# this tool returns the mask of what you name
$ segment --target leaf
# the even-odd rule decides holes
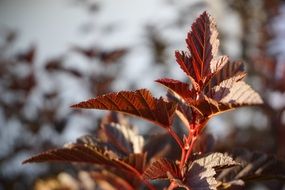
[[[214,19],[205,12],[196,19],[196,20],[191,27],[192,31],[188,35],[186,41],[187,45],[192,57],[192,65],[193,69],[192,72],[192,76],[197,82],[203,79],[203,77],[208,75],[211,71],[210,65],[213,58],[217,53],[219,44],[219,40],[217,38],[218,34],[216,26]]]
[[[96,109],[117,111],[137,116],[148,120],[164,128],[168,128],[171,125],[176,107],[175,103],[164,101],[162,97],[158,99],[154,98],[151,94],[147,89],[142,89],[134,91],[123,91],[116,93],[111,93],[94,98],[80,103],[72,106],[73,108],[77,108]]]
[[[109,154],[114,155],[116,156],[114,157],[121,157],[119,158],[126,156],[126,154],[121,151],[116,147],[114,145],[107,141],[101,138],[90,135],[85,135],[77,139],[76,140],[75,144],[84,145],[84,146],[99,147],[104,150],[107,150]],[[64,147],[68,147],[74,145],[72,144],[68,144]]]
[[[219,101],[223,103],[227,103],[232,104],[234,108],[235,107],[246,105],[254,105],[263,103],[262,99],[261,98],[258,93],[257,93],[248,85],[243,81],[238,81],[237,83],[237,79],[236,77],[232,77],[232,78],[225,80],[215,87],[213,89],[214,92],[211,97],[212,98]]]
[[[229,167],[236,166],[238,163],[234,161],[231,157],[225,154],[219,153],[213,153],[196,160],[192,162],[187,171],[185,175],[185,179],[184,184],[192,190],[213,190],[217,189],[218,183],[215,178],[217,168],[218,169],[225,168]]]
[[[189,189],[194,190],[216,190],[218,183],[215,179],[214,177],[216,173],[214,169],[212,168],[207,168],[198,164],[199,163],[193,163],[186,174],[186,178],[184,181],[184,183]]]
[[[150,133],[152,135],[149,135],[145,144],[143,148],[143,152],[147,152],[147,158],[148,162],[152,162],[158,159],[163,157],[168,159],[175,160],[179,159],[179,155],[181,154],[181,150],[179,148],[177,144],[171,137],[168,133],[157,134],[153,134],[151,130]]]
[[[114,159],[109,152],[102,149],[101,148],[89,145],[73,144],[72,144],[65,148],[63,148],[55,149],[44,152],[30,158],[24,161],[23,164],[27,163],[38,162],[77,162],[84,163],[97,164],[109,166],[115,166],[113,162],[111,161]]]
[[[38,162],[72,162],[92,164],[99,166],[103,166],[105,169],[109,168],[113,168],[115,173],[119,173],[119,174],[127,176],[131,176],[143,184],[141,173],[143,172],[145,166],[146,158],[145,154],[132,154],[128,157],[122,160],[120,160],[113,154],[108,151],[102,149],[98,147],[92,146],[91,145],[71,144],[69,147],[51,150],[41,153],[28,159],[23,162],[23,164],[27,163]]]
[[[246,74],[244,71],[244,66],[243,62],[240,61],[230,62],[228,58],[226,56],[224,61],[225,63],[223,67],[215,73],[211,79],[211,80],[208,85],[207,88],[210,89],[215,86],[219,85],[222,81],[229,79],[232,77],[235,77],[236,81],[242,80],[245,76]],[[206,90],[206,94],[208,91],[209,90]]]
[[[141,153],[139,154],[130,154],[127,158],[123,159],[123,161],[134,168],[139,172],[142,174],[144,172],[146,165],[146,153]]]
[[[178,116],[185,126],[189,126],[192,124],[197,123],[202,124],[202,123],[207,121],[208,119],[205,117],[203,117],[203,113],[198,109],[194,106],[196,101],[189,99],[186,100],[175,94],[173,94],[167,93],[167,95],[168,99],[172,101],[177,103],[177,107],[176,112],[177,116]]]
[[[204,84],[212,74],[211,68],[215,68],[217,66],[211,66],[214,56],[216,56],[218,50],[219,42],[217,38],[218,34],[216,26],[214,19],[205,12],[200,15],[192,25],[191,30],[188,34],[186,41],[189,50],[191,54],[191,57],[183,52],[182,53],[176,52],[176,58],[178,63],[182,69],[192,80],[195,89],[197,90],[197,83],[201,90]],[[216,64],[218,62],[213,62]]]
[[[186,99],[192,97],[192,93],[189,89],[189,85],[188,83],[184,83],[180,81],[172,79],[166,78],[162,78],[164,79],[159,79],[155,81],[163,85],[168,88],[173,92]]]
[[[180,66],[180,67],[186,74],[190,79],[194,89],[197,91],[201,88],[200,87],[198,83],[192,76],[192,68],[191,57],[188,53],[181,51],[183,52],[176,51],[175,53],[176,61]]]
[[[221,190],[223,186],[228,187],[236,185],[245,185],[241,182],[245,182],[253,180],[262,180],[277,179],[285,181],[285,161],[276,158],[276,157],[262,153],[258,152],[250,152],[246,150],[240,149],[231,154],[233,158],[241,164],[236,167],[227,169],[223,171],[217,176],[217,180],[221,181]]]
[[[253,90],[249,85],[242,81],[236,81],[239,76],[233,77],[229,79],[225,80],[218,85],[213,88],[208,95],[209,97],[205,96],[198,101],[194,106],[202,113],[203,113],[205,117],[210,117],[216,114],[233,109],[237,107],[262,104],[263,102],[261,98],[258,93]]]
[[[194,163],[197,163],[202,166],[207,168],[222,169],[230,167],[239,165],[239,163],[233,160],[233,159],[230,155],[221,153],[212,153],[208,155],[194,161]]]
[[[92,178],[100,188],[105,189],[109,189],[114,190],[118,189],[131,190],[135,190],[136,188],[131,185],[126,179],[122,178],[122,176],[119,176],[115,174],[105,170],[98,172],[90,172],[90,174]]]
[[[143,175],[144,178],[147,179],[155,180],[156,179],[167,179],[168,177],[168,173],[172,174],[170,175],[177,179],[182,179],[181,172],[179,168],[175,162],[165,159],[160,159],[155,161],[154,161],[145,171]]]
[[[101,125],[100,129],[98,132],[100,133],[104,133],[105,139],[106,137],[105,142],[108,143],[117,149],[121,154],[126,155],[130,154],[131,153],[138,153],[142,152],[142,148],[144,143],[144,140],[142,136],[136,134],[134,130],[124,125],[121,125],[117,123],[108,123],[110,124],[105,124]]]
[[[32,46],[28,48],[25,52],[20,53],[17,55],[16,56],[17,60],[20,61],[26,62],[30,64],[32,64],[34,61],[36,56],[37,50],[35,45],[32,45]]]

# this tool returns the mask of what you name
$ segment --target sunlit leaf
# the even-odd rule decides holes
[[[176,52],[176,58],[177,62],[185,73],[191,78],[191,82],[193,83],[193,87],[198,91],[198,84],[200,89],[209,78],[212,74],[214,72],[222,66],[218,64],[222,62],[218,62],[213,59],[216,55],[218,50],[219,42],[217,38],[218,34],[216,26],[214,19],[205,12],[199,16],[192,25],[191,30],[188,34],[186,41],[189,50],[192,55],[188,55],[184,52]]]
[[[194,161],[196,163],[197,163],[202,166],[208,168],[220,169],[223,168],[223,169],[226,168],[239,165],[239,163],[234,160],[230,155],[221,153],[210,153],[212,154],[208,154],[208,155]]]
[[[216,170],[219,169],[235,166],[239,164],[236,162],[228,155],[220,153],[213,153],[196,160],[191,163],[186,173],[186,177],[184,183],[186,185],[192,190],[201,190],[199,189],[208,190],[213,190],[217,189],[218,183],[216,180],[214,176],[216,175]]]
[[[209,97],[205,96],[195,103],[194,107],[195,107],[203,113],[205,117],[210,117],[216,114],[233,109],[237,107],[245,106],[262,104],[263,102],[259,94],[256,92],[248,85],[245,82],[241,81],[236,82],[236,78],[232,76],[232,78],[225,80],[218,85],[211,89],[210,94],[209,92]]]
[[[228,58],[225,56],[223,61],[225,62],[224,66],[213,75],[207,87],[205,88],[210,89],[215,86],[219,85],[222,81],[235,77],[236,82],[237,81],[241,80],[245,77],[244,66],[243,62],[240,61],[230,62]],[[205,90],[207,94],[208,91],[209,90]]]
[[[218,183],[215,179],[214,177],[216,173],[214,169],[213,168],[209,168],[202,166],[197,163],[193,163],[190,167],[186,174],[186,178],[184,182],[184,186],[185,184],[189,189],[194,190],[216,190]]]
[[[88,100],[72,106],[72,107],[77,108],[96,109],[117,111],[126,113],[140,117],[148,120],[164,128],[168,128],[171,124],[173,119],[173,115],[177,106],[171,102],[167,102],[161,98],[157,99],[152,96],[150,92],[146,89],[141,89],[134,91],[123,91],[116,93],[111,93]]]

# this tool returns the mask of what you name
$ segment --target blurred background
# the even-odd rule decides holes
[[[21,165],[22,161],[33,154],[52,148],[57,147],[74,140],[84,134],[92,133],[98,124],[98,119],[106,112],[96,111],[80,111],[71,109],[70,105],[95,96],[112,91],[148,88],[157,96],[165,94],[165,90],[156,84],[154,80],[163,77],[171,77],[176,79],[185,80],[185,76],[174,60],[174,50],[186,50],[185,38],[194,19],[205,10],[216,18],[221,45],[219,54],[228,54],[231,59],[237,59],[246,61],[247,80],[263,97],[265,104],[259,107],[239,109],[214,118],[209,122],[208,133],[213,134],[216,141],[215,149],[222,151],[237,147],[263,151],[285,158],[285,98],[284,94],[285,86],[285,1],[277,0],[156,0],[60,0],[0,0],[0,190],[17,189],[32,189],[39,180],[55,175],[62,171],[72,172],[72,167],[48,164]],[[265,185],[253,185],[257,189],[271,189]],[[274,189],[283,189],[280,185]],[[136,125],[147,125],[143,122]]]

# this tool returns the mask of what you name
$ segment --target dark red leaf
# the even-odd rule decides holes
[[[236,81],[242,80],[245,76],[244,67],[243,62],[239,61],[234,62],[230,62],[227,57],[224,61],[226,62],[223,67],[214,74],[209,83],[206,87],[205,92],[208,93],[212,87],[219,85],[222,81],[226,80],[232,77],[235,77]]]
[[[227,169],[222,171],[217,177],[218,180],[223,182],[220,186],[226,185],[231,188],[233,186],[243,186],[245,182],[253,180],[263,180],[278,179],[285,182],[285,161],[277,158],[271,155],[268,155],[264,153],[256,152],[252,152],[242,149],[234,151],[231,155],[236,161],[240,163],[240,165],[236,167]]]
[[[131,185],[128,181],[121,176],[119,176],[113,173],[103,170],[104,171],[96,172],[91,172],[90,175],[92,178],[100,188],[105,189],[111,188],[110,187],[110,186],[114,189],[134,190],[137,189]]]
[[[210,16],[205,12],[198,17],[191,27],[192,31],[188,35],[186,41],[189,50],[191,54],[191,62],[192,66],[190,71],[191,75],[195,80],[197,82],[199,82],[209,75],[211,72],[211,62],[213,58],[217,53],[219,44],[219,42],[217,38],[218,34],[215,22],[211,16]]]
[[[180,67],[186,74],[190,79],[194,89],[197,90],[199,90],[200,86],[199,88],[199,84],[192,76],[192,69],[191,56],[189,55],[185,52],[180,52],[176,51],[175,53],[176,61],[180,66]]]
[[[42,162],[76,162],[87,163],[105,165],[110,166],[114,166],[114,163],[111,161],[115,158],[112,158],[110,154],[106,151],[100,148],[93,146],[85,144],[86,145],[78,144],[73,144],[65,148],[55,149],[44,152],[30,158],[24,161],[23,163]]]
[[[212,168],[207,168],[200,165],[196,163],[193,163],[190,167],[186,174],[186,177],[183,184],[192,190],[216,190],[216,187],[218,184],[214,177],[216,173],[214,169]]]
[[[140,173],[144,168],[145,160],[146,158],[144,154],[139,154],[135,155],[131,154],[129,157],[124,160],[118,159],[116,155],[111,152],[95,146],[84,144],[85,145],[79,144],[72,144],[68,146],[69,147],[46,151],[30,158],[24,161],[23,164],[27,163],[40,162],[71,162],[86,163],[104,166],[107,168],[115,168],[119,171],[124,171],[130,174],[136,175],[137,178]],[[139,171],[134,168],[137,167]]]
[[[165,159],[160,159],[155,161],[145,170],[145,171],[143,175],[144,178],[147,179],[155,180],[156,179],[166,179],[168,178],[168,174],[166,173],[170,173],[173,178],[180,179],[182,178],[181,173],[181,172],[178,166],[175,162]]]
[[[137,116],[148,120],[164,128],[168,128],[172,122],[174,113],[176,109],[176,104],[171,102],[167,102],[161,98],[157,99],[152,96],[150,92],[146,89],[142,89],[134,91],[123,91],[116,93],[111,93],[88,100],[72,106],[72,107],[77,108],[96,109],[116,111],[122,112]]]
[[[105,137],[104,141],[109,144],[116,148],[121,153],[125,155],[127,155],[131,153],[138,153],[142,152],[142,146],[143,148],[144,141],[143,137],[135,133],[135,131],[129,127],[115,123],[108,123],[110,124],[105,124],[101,125],[101,129],[97,132],[102,133]]]
[[[34,61],[36,54],[36,48],[33,44],[29,49],[22,53],[21,53],[16,56],[17,58],[17,60],[26,62],[32,64]]]
[[[146,164],[146,153],[141,153],[137,154],[130,154],[127,158],[123,159],[123,161],[134,168],[141,174],[144,172]]]
[[[211,69],[218,69],[217,65],[218,62],[213,61],[214,56],[216,56],[218,50],[219,42],[217,38],[218,34],[215,22],[212,17],[211,17],[205,12],[198,17],[191,27],[192,31],[188,33],[186,41],[189,50],[191,54],[191,56],[183,52],[182,53],[176,52],[176,58],[178,63],[184,72],[189,76],[194,87],[194,89],[198,90],[202,88],[204,84],[209,78],[215,70],[212,71]],[[210,65],[215,64],[214,67]]]
[[[192,93],[189,89],[189,85],[188,83],[184,83],[180,81],[172,79],[166,78],[162,78],[164,79],[159,79],[155,81],[163,85],[168,88],[173,92],[177,94],[183,98],[188,99],[186,98],[191,98]]]
[[[197,108],[200,112],[204,114],[205,117],[210,117],[217,114],[233,109],[237,107],[262,104],[263,102],[261,98],[258,93],[253,90],[249,85],[242,81],[237,81],[240,76],[238,74],[237,76],[223,81],[219,85],[212,88],[208,96],[210,97],[204,96],[193,106]]]

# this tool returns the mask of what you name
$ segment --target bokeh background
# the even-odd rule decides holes
[[[193,20],[205,10],[215,17],[218,25],[220,42],[220,54],[227,54],[233,59],[245,60],[247,73],[247,80],[263,97],[265,105],[253,108],[244,108],[223,114],[210,120],[207,132],[213,134],[216,141],[214,149],[222,151],[237,147],[263,151],[285,158],[285,98],[284,94],[285,86],[285,1],[277,0],[167,0],[61,0],[0,0],[0,190],[17,189],[32,189],[39,180],[56,175],[62,171],[74,172],[71,166],[46,164],[22,165],[22,161],[31,155],[72,141],[82,135],[91,133],[98,125],[98,120],[106,112],[73,110],[69,106],[80,101],[111,91],[128,90],[139,88],[148,88],[157,96],[163,95],[166,91],[152,81],[158,78],[169,77],[185,81],[185,76],[175,63],[174,51],[187,49],[184,40]],[[267,184],[250,184],[256,189],[270,189]],[[133,121],[139,126],[146,126],[146,123]],[[273,189],[285,189],[280,184]]]

